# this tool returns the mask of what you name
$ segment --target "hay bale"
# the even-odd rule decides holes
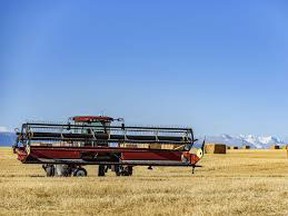
[[[243,144],[242,149],[249,149],[252,148],[248,145],[244,145]]]
[[[227,146],[227,150],[230,150],[232,148],[229,146]]]
[[[206,144],[205,147],[205,153],[210,154],[226,154],[226,145],[224,144],[218,144],[214,143],[216,144],[212,143],[214,144],[210,143],[212,144]]]
[[[278,145],[272,145],[271,144],[270,149],[280,149],[280,146]]]
[[[233,146],[232,149],[237,150],[238,148],[238,146]]]

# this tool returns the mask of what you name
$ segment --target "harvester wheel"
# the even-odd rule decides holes
[[[78,168],[74,171],[73,176],[82,177],[83,177],[87,176],[87,172],[86,169],[82,168]]]
[[[105,165],[99,165],[98,170],[98,176],[105,176]]]
[[[128,166],[127,169],[129,177],[130,176],[133,174],[133,167],[132,166]]]
[[[133,167],[131,166],[125,166],[121,172],[122,176],[131,176],[133,172]]]
[[[120,176],[121,175],[120,166],[119,165],[115,165],[114,168],[114,169],[116,176]]]

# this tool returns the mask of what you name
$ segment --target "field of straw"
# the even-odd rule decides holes
[[[57,177],[47,178],[40,165],[24,165],[17,161],[9,148],[0,148],[0,215],[262,215],[288,215],[288,162],[286,150],[228,150],[226,155],[206,155],[200,163],[204,167],[196,169],[194,176],[189,168],[155,168],[151,171],[144,167],[138,167],[134,169],[134,175],[130,177],[117,177],[111,172],[105,177],[96,177],[96,166],[87,167],[89,176],[84,178],[68,177]]]

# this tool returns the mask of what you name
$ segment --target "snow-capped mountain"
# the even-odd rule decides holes
[[[232,136],[225,134],[217,136],[208,136],[206,139],[207,142],[216,143],[222,143],[231,146],[238,146],[240,147],[244,145],[248,145],[252,148],[268,148],[272,145],[284,145],[288,143],[288,142],[279,138],[275,136],[262,136],[248,135],[244,135]]]

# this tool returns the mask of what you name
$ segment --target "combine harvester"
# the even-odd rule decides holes
[[[192,174],[195,168],[200,166],[196,163],[203,157],[204,140],[201,149],[192,148],[197,139],[194,139],[193,130],[190,128],[147,127],[138,127],[126,126],[123,119],[116,119],[105,116],[76,116],[69,119],[67,124],[40,123],[23,123],[20,131],[17,131],[17,139],[16,143],[13,147],[13,151],[17,154],[19,160],[25,164],[41,164],[47,175],[48,176],[87,176],[87,171],[82,167],[85,165],[98,165],[98,176],[104,176],[110,167],[118,176],[122,175],[127,176],[132,175],[133,170],[133,166],[147,166],[151,169],[152,166],[188,166],[192,167]]]

